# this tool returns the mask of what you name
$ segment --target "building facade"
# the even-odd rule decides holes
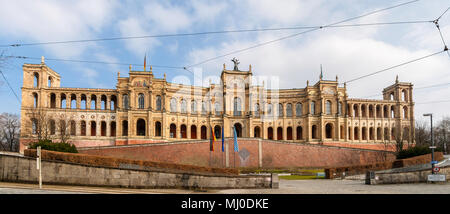
[[[121,145],[189,140],[210,139],[212,132],[217,138],[234,136],[234,127],[238,137],[257,138],[304,143],[333,144],[348,143],[357,145],[391,143],[399,137],[408,142],[414,142],[414,103],[412,97],[412,84],[397,81],[383,90],[383,100],[356,99],[348,97],[345,85],[341,88],[337,80],[319,80],[316,84],[297,89],[268,89],[263,85],[253,84],[254,79],[250,65],[248,71],[241,71],[236,67],[231,70],[226,69],[225,64],[221,73],[221,84],[210,84],[206,87],[178,84],[167,82],[165,78],[155,78],[152,71],[135,71],[130,68],[129,77],[123,77],[118,74],[116,89],[65,88],[60,86],[61,76],[46,65],[43,58],[41,64],[24,64],[21,115],[21,151],[31,142],[44,135],[57,141],[64,135],[68,141],[79,147]]]

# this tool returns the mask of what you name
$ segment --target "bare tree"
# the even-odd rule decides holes
[[[72,125],[73,117],[70,117],[65,114],[64,114],[60,116],[60,120],[57,126],[57,130],[56,128],[58,134],[57,137],[59,142],[63,143],[67,143],[67,142],[71,137],[74,134],[72,128],[75,128],[73,123]]]
[[[15,114],[4,113],[0,115],[0,149],[3,150],[17,152],[19,148],[20,123],[19,116]]]
[[[38,135],[37,136],[38,141],[47,140],[51,139],[50,138],[51,132],[52,127],[50,127],[51,123],[50,119],[46,111],[41,109],[42,108],[36,108],[32,110],[31,109],[30,116],[31,120],[27,122],[31,125],[28,127],[32,127],[32,134]]]
[[[416,121],[415,132],[416,147],[417,146],[426,146],[431,145],[430,140],[430,131],[425,121]]]

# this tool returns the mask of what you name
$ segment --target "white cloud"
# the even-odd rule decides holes
[[[21,1],[10,1],[1,3],[0,12],[0,35],[11,37],[11,36],[21,40],[26,43],[32,42],[64,41],[66,40],[94,38],[96,33],[100,31],[110,19],[110,16],[115,5],[115,3],[107,0],[94,2],[86,0],[68,3],[60,1]],[[79,45],[48,45],[43,47],[51,53],[60,57],[65,57],[80,56],[89,46],[77,44]]]

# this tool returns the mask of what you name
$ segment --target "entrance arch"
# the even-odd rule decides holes
[[[273,129],[274,128],[270,127],[268,129],[268,139],[273,140]]]
[[[326,138],[330,139],[333,138],[333,125],[331,123],[327,123],[325,127],[326,134]]]

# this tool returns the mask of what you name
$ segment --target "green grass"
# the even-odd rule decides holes
[[[323,179],[323,177],[318,177],[314,175],[315,176],[311,175],[306,176],[296,175],[292,175],[288,176],[279,176],[280,179],[291,180],[299,180],[316,179]]]

